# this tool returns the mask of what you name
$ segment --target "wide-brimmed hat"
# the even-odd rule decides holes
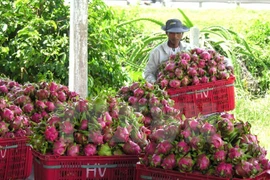
[[[169,32],[173,32],[177,33],[181,32],[185,32],[189,31],[189,28],[183,25],[181,21],[177,19],[169,19],[166,23],[166,25],[161,27],[164,31]]]

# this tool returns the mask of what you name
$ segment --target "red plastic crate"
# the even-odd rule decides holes
[[[0,138],[0,178],[1,180],[20,179],[24,179],[30,176],[32,168],[32,162],[33,157],[32,155],[31,148],[27,143],[27,138]]]
[[[235,109],[235,98],[234,83],[235,79],[233,76],[226,80],[219,80],[215,82],[211,82],[197,85],[184,87],[180,88],[172,88],[166,89],[171,99],[175,101],[174,107],[180,110],[183,115],[188,118],[196,116],[200,114],[204,115],[209,114],[229,111]]]
[[[138,156],[132,155],[103,156],[79,156],[75,157],[67,156],[63,156],[43,155],[33,149],[34,163],[34,175],[35,179],[40,180],[133,180],[135,177],[135,173],[136,165],[139,160]]]
[[[157,168],[145,167],[147,166],[141,164],[137,164],[136,167],[136,179],[134,180],[242,180],[238,178],[229,179],[231,178],[223,178],[212,176],[204,175],[200,174],[186,173],[181,173],[177,171],[161,169],[162,168]],[[270,170],[263,172],[257,176],[253,178],[247,178],[244,180],[270,180]]]

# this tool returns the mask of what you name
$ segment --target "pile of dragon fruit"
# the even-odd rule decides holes
[[[270,169],[270,163],[266,156],[267,152],[264,148],[260,146],[257,137],[251,133],[251,125],[247,122],[235,119],[233,114],[227,113],[220,115],[212,115],[206,118],[199,117],[184,119],[180,125],[166,125],[162,128],[154,130],[149,136],[150,143],[145,148],[145,154],[140,159],[141,164],[143,164],[148,167],[154,167],[186,173],[201,174],[226,178],[249,178],[254,177],[265,170]]]
[[[38,84],[32,83],[27,83],[23,85],[8,79],[1,79],[0,84],[0,138],[28,137],[33,149],[43,154],[51,154],[61,156],[66,155],[71,156],[112,155],[130,154],[135,155],[140,154],[147,143],[147,134],[150,130],[143,126],[141,113],[136,113],[125,101],[115,97],[96,97],[89,100],[81,98],[77,93],[69,91],[67,86],[62,85],[52,82],[48,83],[42,82]]]
[[[142,121],[145,127],[151,130],[156,129],[161,127],[165,124],[175,123],[179,123],[180,119],[180,111],[174,107],[174,101],[169,98],[167,91],[160,89],[160,87],[144,81],[140,82],[134,82],[129,86],[124,86],[119,90],[118,95],[120,97],[126,102],[133,108],[135,112],[142,114]]]
[[[24,137],[31,134],[30,119],[28,115],[29,109],[27,104],[22,102],[23,101],[22,97],[24,93],[22,90],[22,86],[19,84],[13,81],[4,80],[0,80],[0,139],[4,138]]]
[[[195,48],[188,51],[183,51],[169,57],[169,60],[161,64],[159,68],[159,72],[157,78],[157,84],[159,84],[162,89],[167,88],[176,88],[188,86],[201,84],[203,83],[214,82],[218,80],[228,79],[232,74],[232,72],[226,68],[224,60],[225,58],[224,56],[219,54],[217,51],[209,49]]]

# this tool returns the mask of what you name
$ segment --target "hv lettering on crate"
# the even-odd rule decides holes
[[[108,168],[116,168],[117,166],[117,164],[106,164],[108,163],[104,164],[96,163],[93,165],[89,165],[89,164],[83,167],[86,168],[86,176],[87,178],[92,177],[96,178],[101,177],[105,177],[107,169]]]
[[[209,97],[212,97],[213,89],[214,88],[208,88],[210,89],[205,89],[197,91],[195,91],[195,97],[198,101],[200,99],[204,100]]]

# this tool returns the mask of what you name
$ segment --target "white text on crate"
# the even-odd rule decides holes
[[[99,166],[100,166],[100,163],[96,163],[93,165],[97,166],[97,167],[93,168],[87,168],[86,171],[87,171],[86,173],[86,177],[89,178],[89,174],[92,173],[93,173],[93,176],[95,178],[96,178],[98,174],[98,177],[104,177],[106,172],[106,167],[104,168],[98,167]],[[91,176],[92,178],[92,175],[90,175]]]

